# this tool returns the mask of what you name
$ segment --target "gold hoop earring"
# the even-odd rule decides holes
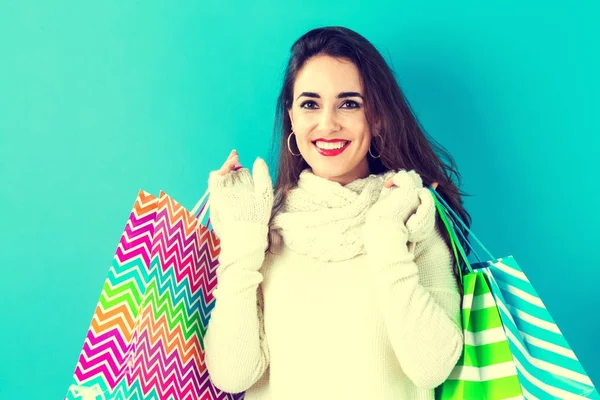
[[[295,132],[291,131],[292,132],[288,135],[287,144],[289,152],[294,156],[299,156],[302,154],[294,154],[291,149],[290,144],[290,139],[293,133]]]
[[[381,138],[381,142],[382,142],[380,154],[378,156],[374,156],[371,151],[371,145],[369,145],[369,149],[368,151],[372,158],[373,157],[375,159],[380,158],[382,153],[383,147],[383,138],[382,140],[381,135],[374,136],[377,137]]]

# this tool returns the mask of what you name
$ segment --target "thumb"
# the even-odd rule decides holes
[[[252,172],[255,190],[256,193],[264,197],[272,193],[273,190],[271,177],[270,177],[267,165],[263,159],[259,157],[257,157],[253,164]]]
[[[410,216],[406,223],[406,227],[409,233],[409,241],[416,243],[425,239],[434,230],[436,219],[436,207],[433,198],[433,196],[429,189],[421,188],[418,192],[420,203],[415,213]]]

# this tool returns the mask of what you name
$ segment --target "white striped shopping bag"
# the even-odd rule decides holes
[[[461,311],[464,345],[462,355],[446,381],[435,390],[436,400],[492,400],[523,399],[523,390],[521,386],[508,339],[503,327],[498,307],[492,294],[485,274],[480,271],[473,271],[459,242],[446,212],[436,199],[436,204],[440,217],[447,229],[458,268],[460,281],[463,291]],[[464,260],[462,264],[460,256]]]
[[[452,217],[452,221],[446,225],[454,239],[453,244],[460,252],[467,270],[484,274],[500,316],[502,326],[508,342],[524,399],[600,399],[600,395],[596,389],[532,285],[513,257],[495,258],[437,192],[430,188],[441,216]],[[454,228],[458,222],[491,258],[487,261],[483,262],[475,250],[469,246],[480,262],[470,264],[457,238],[456,232],[468,243],[462,231]]]

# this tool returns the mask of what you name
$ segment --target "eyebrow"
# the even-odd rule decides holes
[[[358,97],[364,100],[364,98],[360,93],[356,92],[340,92],[337,97],[338,99],[350,97]],[[321,97],[318,93],[312,92],[302,92],[297,98],[296,100],[303,96],[307,97],[316,98],[321,98]]]

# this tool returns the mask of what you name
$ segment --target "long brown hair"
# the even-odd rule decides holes
[[[439,184],[436,190],[448,204],[461,218],[467,226],[471,226],[471,215],[464,209],[461,195],[469,195],[460,192],[452,180],[451,173],[455,174],[460,186],[460,175],[451,154],[426,133],[419,123],[388,65],[375,47],[361,35],[345,27],[333,26],[314,29],[301,36],[291,47],[291,55],[286,69],[281,91],[278,97],[270,159],[274,157],[277,168],[277,175],[274,187],[275,199],[269,227],[274,217],[281,208],[286,195],[297,183],[302,170],[310,167],[302,156],[294,156],[288,151],[287,140],[291,130],[291,123],[288,112],[292,106],[293,88],[298,72],[311,57],[325,55],[353,62],[359,70],[364,87],[365,113],[370,127],[374,121],[380,121],[380,138],[373,138],[371,145],[372,152],[382,155],[378,158],[367,155],[370,173],[377,174],[392,170],[415,170],[421,177],[426,187],[437,180]],[[448,246],[451,246],[446,229],[438,215],[436,222]],[[459,235],[460,240],[468,255],[470,249]],[[272,240],[270,235],[266,252],[271,252]],[[294,153],[299,154],[293,140],[290,144]],[[449,163],[444,163],[439,157],[446,159]]]

